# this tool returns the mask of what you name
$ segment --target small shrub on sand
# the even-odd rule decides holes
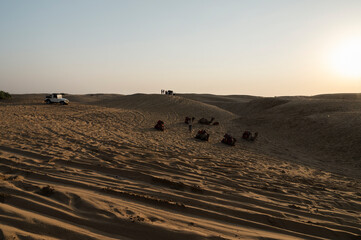
[[[0,91],[0,99],[10,99],[11,97],[12,96],[8,93],[3,91]]]
[[[192,192],[195,193],[203,194],[204,192],[204,191],[200,186],[196,185],[190,187]]]
[[[44,196],[47,196],[48,197],[52,195],[53,194],[54,194],[55,189],[52,187],[48,185],[49,186],[43,187],[41,188],[38,193]]]

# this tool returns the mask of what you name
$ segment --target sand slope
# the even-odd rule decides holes
[[[245,96],[228,96],[194,95],[174,96],[137,94],[128,96],[95,94],[96,95],[68,96],[72,103],[67,106],[42,104],[43,95],[20,95],[11,100],[0,102],[0,229],[0,238],[7,239],[361,239],[361,185],[357,173],[360,169],[359,135],[360,131],[360,100],[356,97],[317,96],[309,98],[260,98]],[[202,126],[195,124],[194,129],[206,128],[211,134],[210,142],[198,142],[183,122],[185,116],[216,118],[220,126]],[[239,139],[235,147],[225,146],[219,142],[226,131],[239,138],[246,128],[260,131],[260,138],[254,143],[245,142]],[[166,132],[154,131],[153,126],[158,119],[165,121]],[[341,130],[348,133],[339,138],[335,131]]]

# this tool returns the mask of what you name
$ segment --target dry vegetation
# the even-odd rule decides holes
[[[7,99],[11,99],[11,95],[9,93],[2,91],[0,91],[0,100]]]

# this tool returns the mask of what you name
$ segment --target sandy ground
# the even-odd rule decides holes
[[[361,96],[356,94],[323,95],[310,97],[293,97],[261,98],[249,96],[181,95],[174,96],[137,94],[129,96],[96,94],[79,96],[73,95],[66,96],[72,102],[69,106],[43,104],[43,95],[15,95],[12,100],[0,101],[0,239],[190,239],[361,239]],[[213,118],[221,124],[217,126],[206,126],[196,123],[192,134],[184,122],[185,116]],[[254,143],[241,140],[242,132],[247,129],[259,132],[259,137]],[[219,142],[226,132],[239,139],[233,148]],[[206,129],[210,134],[209,142],[202,142],[193,138],[198,129]],[[166,129],[163,133],[153,128],[157,120],[164,120]]]

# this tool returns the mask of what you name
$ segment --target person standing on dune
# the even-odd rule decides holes
[[[188,120],[189,132],[191,133],[192,132],[192,128],[193,120],[191,117],[189,121]]]

